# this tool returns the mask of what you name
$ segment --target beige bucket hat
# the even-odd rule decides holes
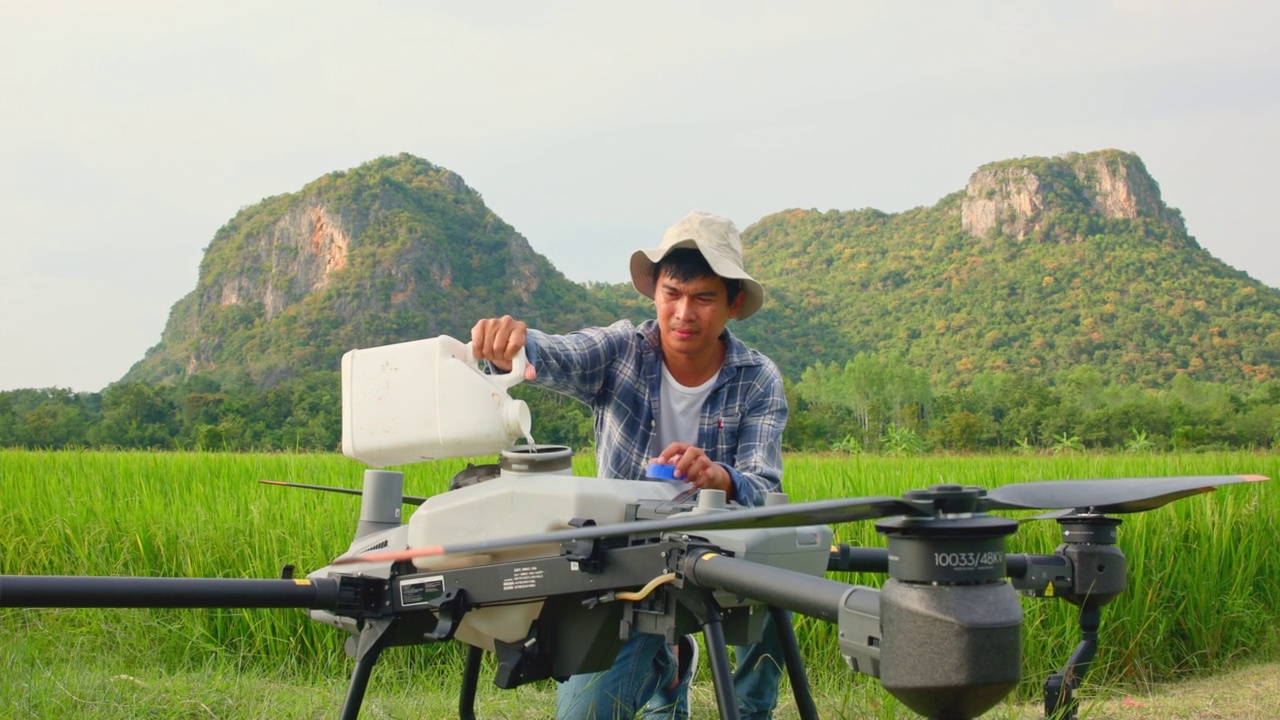
[[[743,320],[755,313],[762,306],[764,293],[762,286],[745,271],[740,235],[734,223],[726,217],[703,211],[693,211],[666,230],[660,246],[656,249],[635,251],[630,259],[630,270],[634,286],[642,294],[652,299],[655,291],[653,272],[654,266],[671,251],[682,248],[694,248],[700,252],[714,272],[722,278],[737,279],[742,282],[743,301],[736,319]]]

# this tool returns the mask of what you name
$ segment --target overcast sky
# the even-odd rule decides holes
[[[724,213],[744,228],[767,214],[790,208],[902,211],[962,189],[977,166],[993,160],[1115,148],[1138,153],[1203,248],[1272,287],[1280,287],[1280,246],[1274,230],[1280,165],[1280,5],[1262,2],[671,3],[457,2],[2,2],[0,75],[0,389],[55,386],[95,392],[121,377],[159,338],[171,306],[196,286],[199,259],[217,229],[243,207],[383,155],[409,152],[456,172],[571,280],[622,281],[630,250],[656,244],[666,226],[694,207]]]

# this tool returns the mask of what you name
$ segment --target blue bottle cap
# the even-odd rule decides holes
[[[646,476],[650,478],[668,480],[677,480],[675,473],[675,464],[653,463],[648,463],[646,471]]]

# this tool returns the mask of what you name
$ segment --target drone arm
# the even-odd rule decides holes
[[[1043,598],[1065,597],[1070,594],[1074,585],[1075,570],[1073,560],[1065,555],[1019,554],[1006,555],[1007,574],[1015,590],[1028,597]]]
[[[832,547],[828,562],[827,572],[859,572],[887,574],[889,562],[887,548],[875,548],[852,546],[846,543],[841,543]]]
[[[689,555],[685,560],[684,571],[686,580],[701,587],[720,589],[759,601],[769,606],[793,611],[838,625],[841,638],[841,652],[854,672],[878,677],[880,665],[880,637],[879,592],[871,588],[850,585],[785,569],[767,566],[710,552]]]
[[[0,607],[193,608],[279,608],[338,609],[345,594],[338,579],[313,579],[279,580],[228,578],[176,578],[65,576],[22,576],[0,575]]]
[[[851,590],[849,585],[827,579],[729,557],[713,552],[691,553],[685,560],[684,569],[685,578],[700,587],[723,590],[832,623],[838,623],[844,596]]]

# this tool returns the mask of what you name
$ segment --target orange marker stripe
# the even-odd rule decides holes
[[[361,562],[392,562],[420,557],[441,555],[445,554],[445,547],[441,545],[434,545],[397,551],[389,551],[369,553],[359,555],[342,557],[334,560],[332,564],[349,564]]]

